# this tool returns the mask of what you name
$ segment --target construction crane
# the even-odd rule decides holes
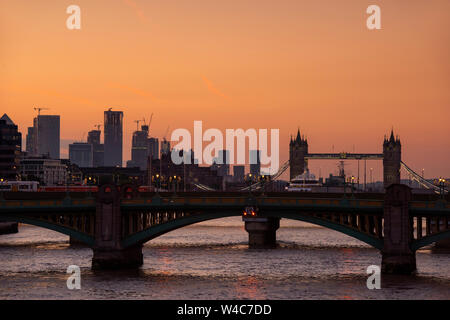
[[[152,113],[150,118],[148,126],[150,130],[150,126],[152,122],[153,116],[154,113]]]
[[[42,109],[43,110],[49,110],[49,108],[45,108],[33,107],[35,108],[33,109],[38,111],[38,117],[40,114]]]
[[[169,125],[166,130],[165,134],[164,134],[163,139],[165,142],[166,140],[167,142],[166,137],[169,131],[170,127],[170,125]]]

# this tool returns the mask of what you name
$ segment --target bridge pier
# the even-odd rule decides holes
[[[92,269],[96,270],[105,269],[121,269],[136,268],[140,267],[143,263],[142,245],[132,246],[134,247],[124,248],[120,248],[116,249],[108,248],[93,248]]]
[[[104,185],[99,188],[97,202],[96,213],[95,236],[95,245],[93,249],[92,269],[118,269],[137,268],[143,264],[142,245],[137,245],[126,248],[122,246],[122,217],[120,207],[121,197],[117,186],[113,185]]]
[[[279,227],[280,223],[280,218],[260,218],[256,217],[254,218],[244,218],[245,225],[245,229],[249,235],[249,248],[276,248],[276,232]]]
[[[410,274],[416,272],[416,258],[415,253],[410,246],[413,240],[413,229],[412,220],[409,215],[409,202],[412,197],[411,189],[407,185],[391,184],[386,191],[384,210],[384,246],[382,252],[382,272],[393,274]]]

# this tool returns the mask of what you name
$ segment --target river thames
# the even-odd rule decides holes
[[[368,290],[366,284],[367,277],[366,270],[369,265],[381,265],[381,256],[378,251],[359,241],[334,231],[299,222],[283,220],[277,234],[279,248],[267,250],[250,250],[247,245],[248,237],[240,218],[234,217],[199,224],[177,230],[146,243],[143,249],[144,265],[137,271],[90,271],[92,250],[84,247],[69,247],[68,237],[48,230],[26,225],[20,225],[18,234],[0,236],[0,299],[253,299],[450,299],[450,253],[425,248],[417,252],[417,274],[413,276],[382,276],[382,288],[378,290]],[[81,290],[67,290],[66,281],[69,276],[66,272],[68,265],[78,265],[81,269]]]

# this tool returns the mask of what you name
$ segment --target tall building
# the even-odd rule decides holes
[[[290,181],[299,175],[304,173],[307,168],[307,161],[305,157],[308,153],[308,143],[306,137],[301,137],[299,129],[296,138],[294,139],[291,138],[289,148],[290,172]]]
[[[145,170],[147,166],[147,160],[149,153],[148,132],[149,128],[147,125],[141,126],[141,131],[136,131],[133,133],[132,142],[131,156],[131,160],[128,166],[138,167],[142,170]]]
[[[152,159],[159,159],[160,155],[159,154],[159,142],[158,138],[152,138],[152,137],[148,139],[148,151],[149,151],[148,155],[151,156]]]
[[[74,143],[69,145],[69,159],[72,164],[75,164],[80,167],[93,167],[93,144],[80,142],[76,142]]]
[[[123,137],[123,111],[113,111],[109,110],[104,112],[104,166],[122,166]]]
[[[259,176],[260,174],[261,165],[260,160],[260,150],[250,150],[249,156],[250,164],[250,173],[254,176]]]
[[[53,159],[60,159],[60,115],[38,115],[34,120],[34,129],[28,131],[28,135],[32,136],[26,141],[30,143],[31,154],[40,155],[44,155],[49,157]]]
[[[101,131],[99,130],[93,130],[88,133],[88,143],[92,145],[93,149],[93,167],[100,167],[104,166],[104,144],[100,144],[101,138]]]
[[[15,180],[18,178],[20,159],[22,139],[21,133],[18,130],[18,126],[14,124],[10,118],[5,113],[0,119],[0,178],[8,180]]]
[[[394,136],[393,129],[392,131],[389,140],[385,137],[383,145],[383,150],[384,158],[383,156],[384,178],[384,184],[385,188],[392,184],[396,184],[400,183],[400,178],[401,156],[401,143],[399,138]]]

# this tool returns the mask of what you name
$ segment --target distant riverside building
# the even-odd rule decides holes
[[[46,155],[53,159],[60,159],[60,115],[38,115],[34,120],[34,126],[33,139],[35,142],[34,153],[38,155]]]
[[[69,145],[69,159],[71,163],[75,164],[80,167],[93,167],[93,144],[80,142],[76,142],[74,143]]]
[[[104,112],[104,166],[122,166],[123,137],[123,111],[113,111],[109,110]]]
[[[100,167],[104,166],[104,144],[100,144],[101,138],[101,131],[99,130],[93,130],[88,133],[88,143],[92,145],[93,149],[93,167]]]
[[[0,119],[0,178],[7,180],[16,180],[18,177],[20,161],[22,138],[21,134],[18,130],[18,126],[14,124],[8,115],[4,114]]]
[[[241,165],[235,165],[233,168],[233,173],[234,179],[236,182],[240,182],[244,181],[245,173],[245,166]]]
[[[24,158],[20,160],[20,172],[23,180],[34,181],[39,181],[43,185],[48,186],[65,185],[67,181],[67,166],[60,161],[62,160],[50,159],[43,157],[33,157],[29,158]]]
[[[250,173],[255,176],[259,176],[260,174],[261,165],[260,162],[260,150],[250,150],[250,154],[249,152],[250,158]]]

